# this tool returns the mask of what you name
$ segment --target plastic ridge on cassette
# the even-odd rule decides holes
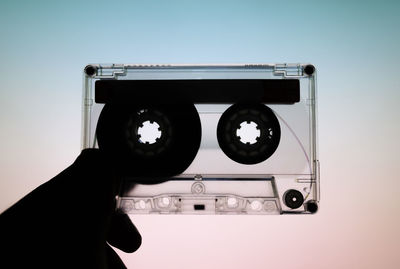
[[[310,64],[248,64],[226,65],[146,65],[124,64],[90,64],[84,68],[82,148],[99,148],[110,156],[122,180],[121,189],[117,198],[117,208],[129,214],[308,214],[317,212],[319,204],[319,162],[317,156],[316,95],[316,68]]]

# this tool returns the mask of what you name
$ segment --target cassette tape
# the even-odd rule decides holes
[[[123,64],[90,64],[84,70],[82,148],[99,148],[107,153],[117,165],[118,174],[122,179],[121,189],[117,198],[118,209],[131,214],[308,214],[317,212],[319,203],[319,162],[317,156],[316,95],[316,68],[310,64],[248,64],[226,65],[145,65]]]

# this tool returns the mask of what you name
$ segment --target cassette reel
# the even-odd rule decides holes
[[[317,212],[319,202],[319,164],[317,156],[316,129],[316,71],[313,65],[305,64],[192,65],[148,65],[114,64],[109,65],[91,64],[84,69],[83,126],[83,148],[99,148],[112,157],[123,180],[117,202],[118,208],[127,213],[140,214],[281,214],[289,213],[306,214]]]

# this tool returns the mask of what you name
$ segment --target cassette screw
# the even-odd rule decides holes
[[[309,76],[311,76],[315,71],[315,67],[312,65],[306,65],[304,68],[304,73]]]
[[[192,193],[196,194],[200,194],[205,192],[205,187],[203,183],[197,182],[193,184],[191,189]]]
[[[318,206],[317,202],[313,201],[308,201],[310,202],[307,202],[305,207],[307,211],[311,213],[312,214],[316,213],[318,210]]]
[[[88,77],[89,75],[90,77],[95,75],[97,70],[96,67],[92,66],[93,65],[89,65],[85,67],[84,71]]]

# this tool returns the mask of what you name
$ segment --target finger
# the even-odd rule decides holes
[[[111,245],[120,249],[125,252],[131,253],[137,250],[141,246],[142,239],[140,234],[128,216],[128,215],[117,212],[115,212],[111,221],[108,235],[107,240]]]
[[[127,268],[124,264],[121,259],[112,248],[108,245],[106,246],[107,260],[107,264],[109,269],[125,269]]]
[[[81,194],[80,202],[80,206],[84,205],[84,206],[96,204],[84,210],[85,214],[89,213],[94,216],[101,219],[93,219],[93,222],[101,222],[107,223],[112,213],[115,209],[115,196],[117,193],[119,183],[119,179],[114,174],[110,163],[107,156],[101,151],[97,149],[84,149],[69,170],[66,174],[66,178],[65,182],[73,187],[72,193],[77,196]]]

